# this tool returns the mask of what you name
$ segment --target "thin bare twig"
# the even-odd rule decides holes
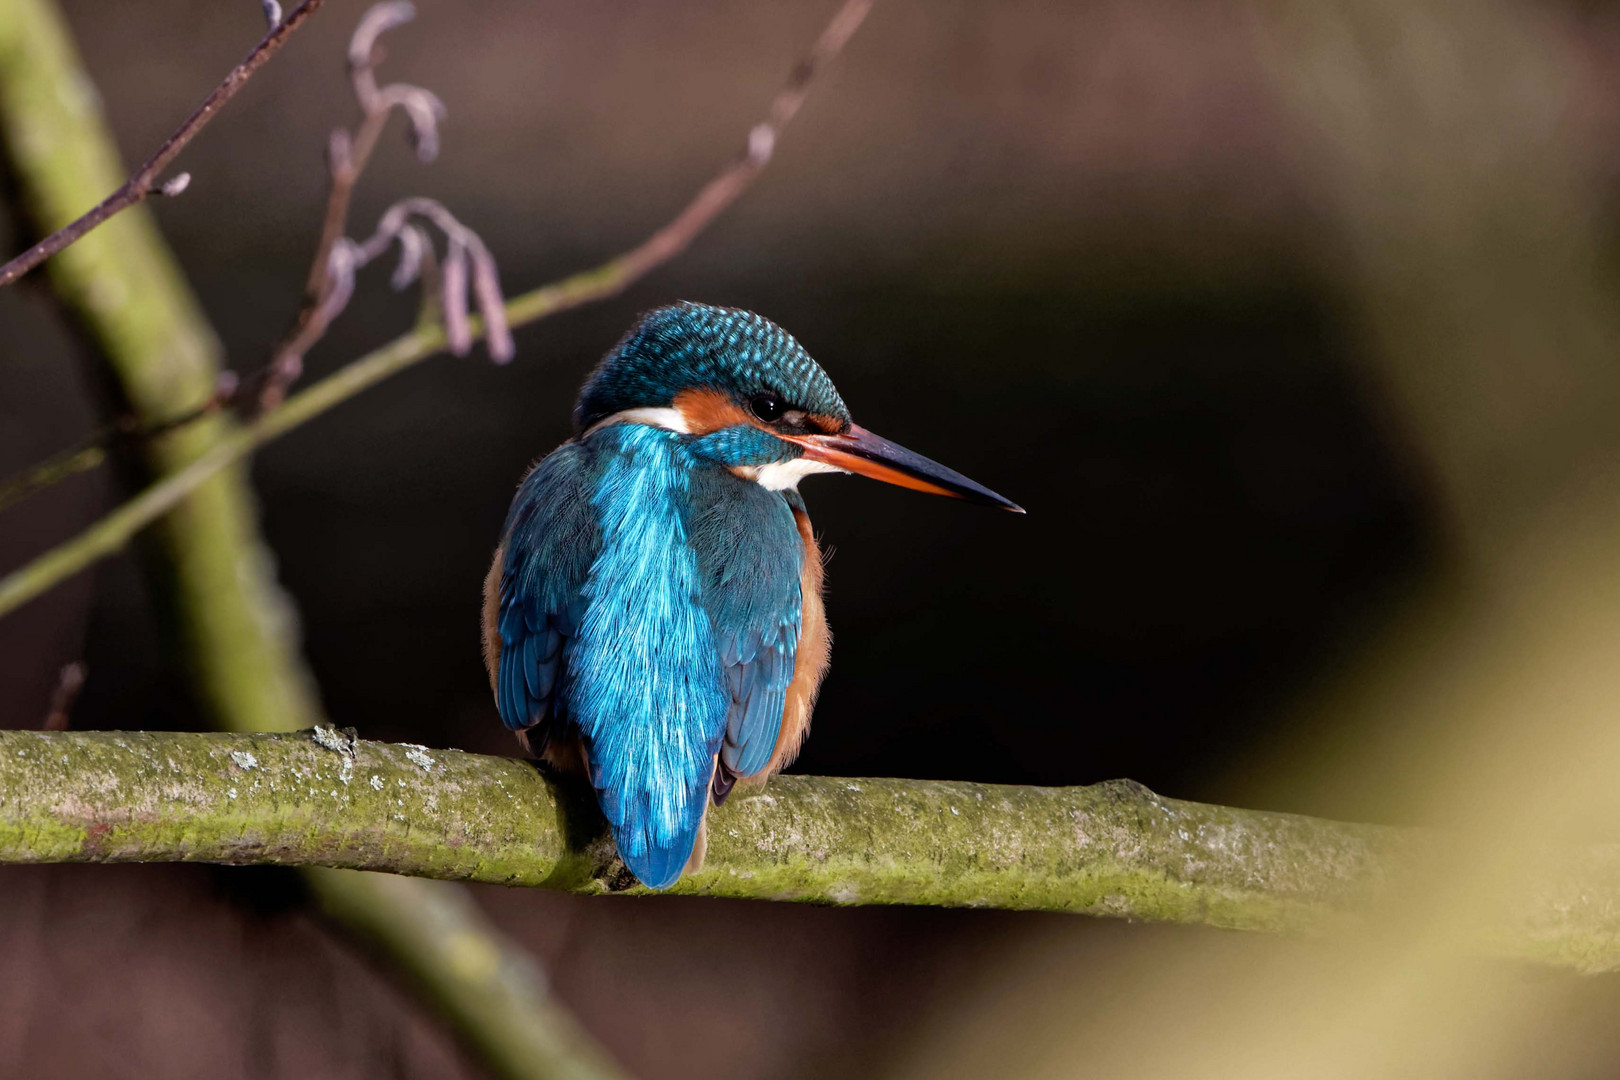
[[[105,434],[57,454],[0,483],[0,512],[5,510],[36,492],[75,475],[95,469],[104,463],[107,455],[103,442],[113,442],[117,434],[110,431]]]
[[[171,417],[144,423],[134,416],[125,416],[97,430],[78,444],[5,479],[0,481],[0,513],[39,492],[74,475],[94,470],[106,462],[111,448],[122,443],[133,443],[164,434],[216,413],[234,399],[238,379],[234,372],[220,372],[214,394],[200,406]]]
[[[276,21],[268,33],[141,167],[120,187],[90,211],[0,267],[0,287],[12,283],[118,213],[156,194],[177,195],[185,190],[190,175],[181,173],[166,183],[157,184],[157,177],[241,88],[252,75],[278,51],[305,20],[321,7],[325,0],[306,0],[283,21]],[[270,5],[265,4],[268,18]]]
[[[751,129],[743,154],[710,181],[678,216],[636,248],[615,260],[630,277],[616,288],[600,295],[610,295],[685,249],[694,237],[731,204],[753,181],[770,160],[782,130],[796,115],[817,72],[838,54],[866,18],[873,0],[847,0],[824,30],[809,53],[796,65],[787,83],[772,102],[766,119]]]
[[[181,470],[159,480],[77,536],[0,579],[0,617],[123,546],[134,534],[169,510],[210,477],[266,443],[370,387],[444,349],[448,344],[443,327],[422,326],[365,355],[285,401],[282,405],[225,438]],[[798,65],[785,88],[773,102],[768,119],[753,129],[744,155],[726,166],[674,219],[635,248],[603,264],[516,297],[503,307],[507,322],[513,327],[525,325],[574,307],[615,295],[684,249],[696,235],[744,191],[768,161],[777,136],[798,110],[815,72],[837,54],[867,14],[872,0],[846,0],[805,60]],[[468,321],[474,338],[486,332],[482,318]]]
[[[295,336],[281,346],[261,385],[258,400],[262,412],[280,405],[287,387],[301,374],[303,356],[322,336],[352,298],[358,272],[397,245],[400,259],[390,280],[394,289],[402,289],[422,278],[429,303],[436,298],[451,353],[465,356],[475,340],[469,320],[469,288],[485,324],[489,353],[498,364],[510,361],[515,347],[506,321],[496,262],[481,238],[436,200],[413,196],[396,203],[384,213],[374,234],[362,243],[340,236],[327,256],[326,281],[315,305],[301,316]],[[446,236],[447,250],[435,284],[427,283],[426,269],[434,264],[432,240],[413,220],[426,220]]]
[[[376,80],[377,44],[381,35],[414,19],[415,7],[405,0],[387,0],[373,5],[361,19],[349,43],[348,62],[351,86],[364,118],[353,134],[340,128],[332,133],[329,149],[330,190],[322,230],[306,282],[306,309],[318,303],[324,289],[330,252],[347,230],[347,217],[354,186],[365,169],[392,111],[397,107],[406,114],[418,158],[425,163],[436,159],[439,146],[437,125],[447,113],[441,100],[427,89],[407,84],[394,84],[379,88]]]
[[[497,363],[509,362],[515,351],[506,318],[496,262],[479,235],[459,221],[439,202],[419,196],[399,201],[385,212],[373,236],[356,247],[355,268],[370,263],[397,243],[401,258],[390,282],[396,290],[406,287],[417,279],[433,250],[428,235],[411,220],[431,221],[448,240],[437,288],[429,292],[439,298],[450,352],[463,356],[472,348],[473,336],[469,320],[469,291],[484,321],[489,353]]]
[[[415,6],[407,0],[382,0],[365,11],[351,37],[347,57],[351,86],[363,118],[354,133],[342,128],[332,131],[328,145],[329,190],[319,238],[305,282],[304,299],[291,327],[274,349],[269,365],[244,379],[236,394],[239,400],[250,400],[261,412],[277,407],[302,373],[304,356],[322,337],[353,293],[353,274],[362,264],[344,244],[353,192],[394,109],[404,112],[418,159],[425,163],[436,159],[440,145],[438,126],[447,113],[441,99],[425,88],[403,83],[378,86],[376,70],[381,55],[377,44],[383,34],[415,19]]]

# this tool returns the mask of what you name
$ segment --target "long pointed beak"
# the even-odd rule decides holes
[[[876,435],[857,425],[851,425],[845,433],[832,435],[782,436],[802,447],[805,458],[826,463],[838,469],[900,486],[1020,513],[1025,512],[1021,507],[957,472]]]

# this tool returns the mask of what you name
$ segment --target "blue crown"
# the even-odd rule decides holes
[[[763,390],[775,394],[785,407],[833,418],[841,427],[850,423],[850,412],[828,376],[791,335],[769,320],[748,311],[684,302],[646,312],[600,363],[585,384],[575,410],[576,426],[581,432],[614,413],[634,408],[671,406],[678,392],[700,386],[720,390],[742,403]]]

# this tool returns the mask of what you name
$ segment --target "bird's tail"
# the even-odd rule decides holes
[[[689,867],[694,869],[701,865],[705,818],[701,815],[691,829],[684,829],[666,845],[649,842],[645,835],[630,827],[617,827],[613,829],[618,848],[625,863],[643,885],[653,889],[664,889],[674,884]]]
[[[686,870],[701,867],[706,846],[706,817],[708,806],[708,778],[701,784],[691,785],[686,803],[675,821],[653,812],[650,798],[644,792],[630,797],[603,784],[595,760],[587,760],[599,803],[610,826],[620,857],[643,885],[653,889],[664,889],[674,884]]]

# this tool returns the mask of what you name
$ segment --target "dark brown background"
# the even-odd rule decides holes
[[[520,331],[515,365],[439,358],[330,413],[265,451],[254,466],[265,521],[331,716],[369,736],[508,753],[477,657],[478,587],[509,496],[527,464],[566,437],[574,388],[637,310],[681,297],[753,308],[789,327],[829,369],[861,423],[964,471],[1029,508],[1015,519],[849,479],[811,481],[805,493],[829,547],[834,663],[799,772],[1062,784],[1129,776],[1175,796],[1252,805],[1268,798],[1255,780],[1298,692],[1360,640],[1434,563],[1434,514],[1424,482],[1364,365],[1330,267],[1337,251],[1320,175],[1260,59],[1257,9],[1189,2],[985,4],[885,0],[812,96],[761,182],[682,258],[617,299]],[[449,104],[442,159],[423,167],[391,136],[357,198],[359,226],[403,194],[438,196],[487,238],[513,292],[596,262],[660,225],[732,153],[831,9],[819,3],[577,3],[425,0],[417,23],[390,36],[384,75],[429,85]],[[0,873],[0,1075],[441,1077],[472,1072],[430,1018],[302,910],[294,880],[269,871],[73,867]],[[882,1073],[920,1019],[1018,947],[1073,958],[1197,933],[995,913],[810,908],[679,900],[607,901],[484,889],[488,909],[548,963],[559,995],[641,1076],[790,1077]],[[323,192],[321,152],[328,129],[354,120],[341,60],[360,2],[334,0],[185,155],[191,191],[155,207],[238,369],[255,367],[295,306]],[[0,623],[0,720],[37,725],[59,665],[82,655],[91,669],[76,726],[169,728],[199,725],[135,556],[122,556]],[[70,1],[66,6],[127,159],[142,158],[261,32],[251,0]],[[38,288],[0,293],[0,467],[9,472],[79,436],[106,408],[97,374]],[[7,567],[48,546],[127,491],[132,477],[114,471],[74,481],[0,518],[0,558]],[[1544,6],[1585,92],[1577,106],[1601,115],[1618,71],[1608,8]],[[317,376],[402,330],[413,313],[376,272],[311,362]],[[1620,1048],[1597,1006],[1546,1037]],[[1283,809],[1352,815],[1354,801],[1304,790]]]

